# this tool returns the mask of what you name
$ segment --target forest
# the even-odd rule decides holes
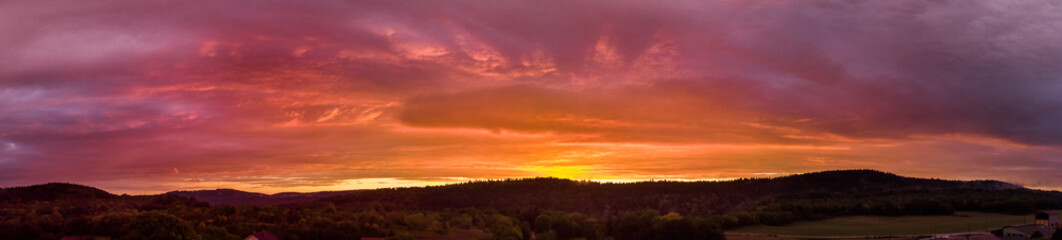
[[[996,181],[958,181],[912,178],[870,170],[847,170],[801,174],[782,177],[712,182],[688,182],[656,181],[633,183],[602,183],[551,178],[514,179],[471,182],[432,187],[398,188],[357,191],[307,201],[275,205],[236,205],[214,204],[175,194],[133,196],[112,194],[96,188],[71,184],[53,183],[0,190],[0,239],[57,239],[64,236],[103,236],[115,239],[240,239],[256,231],[269,231],[281,239],[359,239],[363,237],[384,237],[388,239],[412,239],[428,237],[458,237],[466,239],[588,239],[724,239],[723,230],[754,224],[780,225],[802,220],[814,220],[853,215],[945,215],[960,211],[975,211],[1022,214],[1042,209],[1062,209],[1062,192],[1029,189]]]

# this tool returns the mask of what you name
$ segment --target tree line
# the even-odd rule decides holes
[[[857,215],[945,215],[960,211],[975,211],[1024,214],[1040,209],[1062,209],[1062,196],[1059,192],[1031,190],[993,181],[968,182],[909,178],[873,171],[836,171],[769,179],[744,179],[722,182],[676,182],[660,181],[620,184],[612,184],[544,178],[483,181],[432,187],[382,189],[356,192],[303,203],[260,206],[234,206],[212,205],[190,198],[173,195],[117,196],[93,188],[66,184],[52,184],[0,190],[0,239],[57,239],[63,236],[93,235],[124,239],[238,239],[256,231],[268,230],[282,239],[359,239],[363,237],[385,237],[391,239],[456,236],[472,239],[587,239],[723,239],[722,230],[756,224],[781,225],[797,221]]]

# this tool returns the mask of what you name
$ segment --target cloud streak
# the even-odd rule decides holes
[[[0,185],[11,186],[59,180],[86,183],[121,192],[144,193],[196,188],[233,187],[269,192],[323,190],[544,175],[609,180],[661,178],[717,179],[842,168],[874,168],[918,176],[972,179],[995,178],[1043,188],[1062,188],[1062,181],[1054,179],[1062,137],[1062,93],[1061,5],[1047,2],[890,2],[744,1],[646,3],[637,1],[435,2],[312,1],[308,2],[66,2],[12,1],[0,13],[0,111]]]

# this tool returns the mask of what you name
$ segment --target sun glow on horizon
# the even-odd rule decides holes
[[[345,190],[432,185],[483,179],[543,177],[622,182],[645,180],[722,180],[834,169],[875,169],[899,174],[954,179],[993,179],[1049,189],[1062,189],[1062,126],[1062,87],[1049,76],[1061,76],[1059,34],[1043,29],[1060,29],[1062,7],[1026,2],[944,4],[898,1],[764,4],[739,1],[701,1],[653,3],[620,0],[529,4],[501,1],[455,4],[448,2],[353,1],[245,4],[237,2],[170,4],[121,0],[59,5],[30,1],[5,2],[0,14],[0,126],[0,187],[56,182],[77,182],[128,193],[155,193],[181,189],[232,188],[262,192]],[[954,19],[965,19],[976,24],[956,25]],[[1007,26],[1003,36],[991,26]]]

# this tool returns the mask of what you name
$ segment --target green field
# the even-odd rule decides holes
[[[946,216],[900,216],[896,217],[882,216],[860,216],[842,217],[817,221],[808,221],[798,222],[782,226],[754,225],[733,230],[730,232],[809,236],[871,236],[906,235],[963,232],[997,229],[1003,226],[1029,223],[1033,222],[1033,215],[1012,215],[976,212],[958,212],[954,215]]]

